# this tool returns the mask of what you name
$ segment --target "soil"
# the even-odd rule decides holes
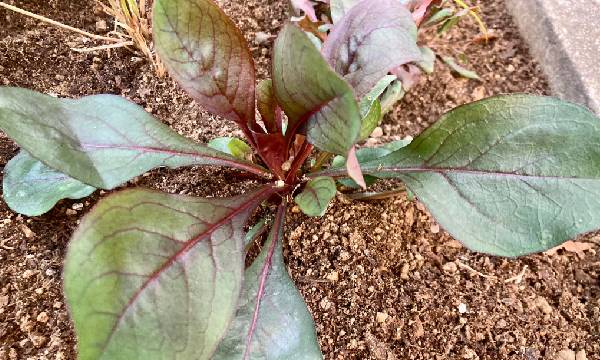
[[[439,227],[421,204],[403,196],[370,202],[351,202],[340,194],[322,219],[308,218],[291,209],[288,220],[286,255],[289,268],[316,321],[320,344],[326,359],[600,359],[600,236],[593,234],[579,240],[593,243],[589,251],[534,255],[516,260],[492,257],[468,251]],[[233,125],[202,112],[170,79],[157,79],[147,61],[125,50],[78,53],[69,48],[98,45],[82,37],[0,9],[0,85],[19,86],[66,97],[103,93],[120,94],[139,104],[185,136],[204,142],[218,136],[240,135]],[[45,216],[29,218],[12,213],[0,200],[0,359],[75,359],[75,339],[61,293],[61,271],[66,245],[81,216],[106,193],[100,192],[82,201],[62,201]],[[455,78],[438,60],[435,73],[423,79],[382,123],[383,135],[370,143],[384,142],[417,134],[454,106],[499,93],[518,92],[548,94],[548,86],[535,60],[531,58],[501,0],[481,1],[484,20],[496,38],[488,42],[477,41],[478,27],[470,20],[439,39],[429,32],[421,38],[442,54],[469,59],[468,66],[480,74],[482,81]],[[174,193],[224,196],[244,192],[254,184],[238,177],[238,173],[221,169],[196,168],[181,170],[157,170],[126,185],[146,186]],[[266,77],[272,41],[259,44],[254,40],[257,31],[275,35],[288,16],[286,1],[221,0],[226,12],[232,15],[250,41],[260,77]],[[23,0],[11,2],[31,11],[95,33],[99,19],[110,22],[89,0]],[[18,146],[0,134],[0,167],[16,154]],[[380,188],[393,188],[395,183],[383,183]]]

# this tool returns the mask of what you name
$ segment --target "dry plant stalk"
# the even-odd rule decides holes
[[[96,0],[102,7],[104,12],[114,18],[115,24],[115,29],[109,33],[124,39],[128,39],[132,42],[135,49],[143,54],[153,65],[158,76],[162,78],[165,74],[165,70],[164,66],[151,48],[151,40],[152,36],[149,22],[148,13],[146,10],[146,0],[105,0],[107,1]]]

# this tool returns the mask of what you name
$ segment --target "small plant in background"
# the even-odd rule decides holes
[[[145,0],[96,0],[106,14],[114,18],[115,29],[108,34],[113,36],[104,36],[91,33],[59,22],[0,1],[0,7],[4,8],[49,24],[53,26],[85,36],[92,39],[104,42],[108,44],[87,48],[72,48],[71,50],[78,52],[87,52],[109,50],[119,48],[126,48],[134,52],[138,52],[152,64],[158,76],[162,78],[165,74],[165,70],[159,59],[151,48],[151,32],[147,15]]]
[[[159,58],[152,49],[150,20],[148,14],[146,0],[96,0],[99,4],[108,15],[114,18],[114,23],[115,29],[110,33],[130,41],[133,43],[133,48],[142,53],[142,55],[152,63],[158,76],[163,77],[166,71]]]
[[[500,256],[517,256],[546,250],[600,227],[600,119],[582,107],[551,98],[520,94],[498,96],[453,109],[411,142],[407,141],[356,150],[355,146],[373,124],[364,114],[379,106],[373,93],[395,68],[423,59],[416,42],[416,24],[410,11],[396,0],[364,0],[351,7],[329,34],[320,51],[308,35],[292,23],[282,29],[274,45],[272,79],[256,83],[253,60],[243,36],[217,5],[209,0],[155,0],[153,34],[160,57],[171,74],[195,100],[210,111],[240,125],[246,139],[220,138],[206,147],[182,137],[137,106],[118,96],[96,95],[75,100],[58,99],[21,88],[0,88],[0,128],[21,146],[21,153],[5,166],[4,198],[12,209],[32,216],[49,210],[59,199],[85,197],[97,188],[111,189],[154,168],[199,165],[226,166],[255,175],[257,187],[249,193],[229,198],[195,198],[142,189],[128,189],[103,198],[83,220],[71,240],[65,262],[64,289],[78,339],[80,359],[322,359],[311,316],[287,272],[282,253],[286,208],[294,201],[306,215],[321,216],[336,193],[336,178],[364,187],[380,178],[399,178],[448,232],[473,250]],[[269,235],[255,259],[246,259],[248,245],[268,230]],[[245,231],[246,223],[258,208],[272,214]],[[314,149],[337,156],[331,160],[314,153]]]

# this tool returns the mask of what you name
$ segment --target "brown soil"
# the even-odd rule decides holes
[[[559,350],[585,351],[588,359],[600,359],[600,255],[597,247],[581,254],[560,251],[554,255],[536,255],[513,261],[469,252],[443,232],[420,204],[402,197],[376,202],[348,202],[340,195],[322,219],[309,219],[292,210],[287,225],[289,245],[286,250],[289,267],[316,320],[320,342],[326,359],[557,359]],[[0,9],[0,85],[19,86],[68,97],[100,93],[120,94],[143,106],[184,135],[204,142],[216,136],[239,134],[233,125],[205,114],[169,80],[157,79],[146,62],[124,50],[83,54],[72,52],[69,47],[94,44],[81,37]],[[0,200],[0,359],[75,359],[75,340],[61,294],[61,270],[66,244],[79,219],[103,194],[97,194],[80,202],[64,201],[43,217],[27,218],[14,214]],[[482,77],[482,82],[454,78],[438,61],[436,72],[422,81],[384,121],[382,142],[418,133],[451,107],[494,94],[510,92],[548,93],[548,87],[535,61],[530,57],[501,0],[482,1],[485,22],[499,38],[488,43],[473,43],[478,28],[469,22],[440,39],[425,38],[441,53],[459,55],[463,53]],[[237,173],[225,170],[200,168],[174,171],[158,170],[129,183],[176,193],[225,196],[245,191],[253,185],[236,177]],[[275,35],[287,17],[285,1],[224,0],[220,1],[252,42],[260,77],[266,76],[271,43],[254,44],[254,33],[261,30]],[[96,21],[106,18],[87,0],[20,0],[15,5],[95,33]],[[12,142],[0,134],[0,163],[2,167],[18,150]],[[72,208],[79,209],[76,216],[65,215]],[[585,240],[600,243],[599,239],[589,235]]]

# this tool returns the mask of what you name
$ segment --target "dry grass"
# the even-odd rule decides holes
[[[158,76],[163,77],[165,73],[165,68],[152,48],[152,36],[150,28],[150,15],[147,9],[146,0],[97,0],[107,14],[114,18],[114,28],[109,34],[113,35],[122,39],[133,43],[133,50],[140,53],[152,63]]]

